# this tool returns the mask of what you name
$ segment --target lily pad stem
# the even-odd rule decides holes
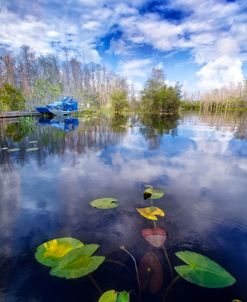
[[[128,271],[133,277],[133,273],[128,267],[128,266],[121,262],[116,260],[110,259],[106,259],[105,262],[106,262],[118,265],[124,267],[127,271],[128,269]]]
[[[89,274],[90,275],[88,275],[91,281],[99,292],[100,292],[101,295],[103,292],[98,284],[94,278]]]
[[[179,281],[180,277],[179,275],[175,277],[172,281],[167,288],[164,296],[162,302],[165,302],[166,301],[169,294],[174,285]]]
[[[131,224],[134,225],[134,222],[132,221],[128,215],[121,210],[117,208],[117,211],[121,214],[126,217]]]
[[[163,251],[168,264],[170,273],[171,281],[173,278],[173,269],[168,255],[164,246],[162,246],[162,249]]]
[[[139,295],[139,299],[141,302],[141,289],[139,275],[136,261],[134,257],[124,246],[120,246],[120,250],[121,249],[127,253],[132,259],[134,263],[136,274],[137,281],[138,285]]]

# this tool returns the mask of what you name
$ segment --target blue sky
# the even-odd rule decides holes
[[[92,61],[101,64],[122,75],[140,89],[154,67],[159,66],[164,68],[167,80],[171,84],[178,80],[184,85],[184,89],[190,91],[203,91],[242,81],[247,76],[247,1],[243,0],[236,1],[218,0],[169,0],[157,1],[131,0],[121,1],[111,0],[107,1],[79,0],[38,0],[34,1],[22,0],[1,0],[0,20],[1,24],[0,43],[16,52],[22,44],[29,45],[37,54],[57,53],[62,56],[62,47],[67,46],[70,54],[86,62]]]

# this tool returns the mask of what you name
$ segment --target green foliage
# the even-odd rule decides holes
[[[130,300],[130,296],[128,292],[124,291],[123,291],[119,293],[118,292],[117,301],[115,302],[129,302]]]
[[[61,85],[52,83],[48,80],[44,79],[39,79],[35,81],[34,86],[33,98],[41,104],[45,104],[50,101],[60,96],[62,92],[62,88]]]
[[[186,263],[186,265],[175,266],[175,269],[180,276],[186,280],[190,282],[203,287],[212,288],[221,288],[229,286],[235,283],[236,281],[234,277],[217,263],[207,257],[197,253],[188,251],[176,252],[176,256]]]
[[[116,302],[117,296],[117,292],[114,290],[111,290],[104,292],[101,296],[98,302]]]
[[[121,89],[113,91],[110,97],[111,99],[111,103],[112,109],[114,113],[118,114],[128,109],[129,107],[129,105],[127,99],[127,94],[125,90],[122,90]]]
[[[110,197],[104,197],[106,198],[102,198],[96,199],[90,202],[90,205],[93,207],[100,209],[107,209],[116,208],[118,206],[117,202],[118,200],[114,198]]]
[[[38,247],[35,256],[36,260],[42,264],[46,266],[51,267],[50,275],[59,277],[63,277],[67,279],[71,279],[78,278],[85,276],[94,271],[105,261],[105,257],[101,256],[92,256],[99,247],[99,244],[91,244],[85,245],[80,241],[74,238],[66,237],[62,238],[54,239],[44,243]]]
[[[23,110],[25,107],[25,100],[20,91],[10,84],[5,83],[0,89],[0,111],[10,111]]]
[[[63,277],[67,279],[73,279],[82,277],[87,275],[94,271],[104,262],[105,258],[104,256],[91,256],[99,246],[95,244],[96,245],[90,245],[90,249],[86,247],[88,246],[84,246],[80,248],[75,249],[70,252],[63,257],[61,259],[55,267],[54,266],[50,272],[50,275],[59,277]]]
[[[128,292],[124,291],[118,293],[114,290],[109,290],[103,293],[98,301],[99,302],[129,302],[130,300],[130,296]]]
[[[121,133],[125,133],[127,128],[128,116],[129,115],[119,114],[115,114],[111,116],[111,127],[114,132]]]
[[[190,101],[182,100],[181,103],[181,108],[185,110],[199,110],[200,108],[200,101]]]
[[[63,256],[67,255],[66,254],[74,249],[79,248],[84,246],[84,244],[80,241],[74,238],[66,237],[63,238],[53,239],[38,246],[35,256],[36,260],[42,264],[47,266],[52,267],[56,266]]]
[[[163,197],[165,193],[162,191],[155,189],[151,187],[147,188],[144,192],[144,198],[146,199],[150,197],[152,198],[150,199],[159,199]]]
[[[146,82],[144,90],[142,92],[142,107],[143,111],[162,113],[162,114],[167,113],[171,113],[170,114],[178,112],[180,104],[181,92],[181,86],[177,83],[175,87],[170,87],[165,84],[165,80],[164,73],[162,69],[154,68],[152,71],[151,78]]]
[[[11,138],[11,140],[15,142],[20,141],[27,135],[32,132],[33,132],[34,128],[34,121],[32,118],[28,117],[22,117],[18,120],[20,121],[16,123],[7,124],[6,129],[6,136],[10,138]]]

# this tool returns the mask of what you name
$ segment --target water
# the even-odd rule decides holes
[[[141,301],[161,301],[170,280],[169,269],[162,250],[151,246],[142,236],[142,230],[153,226],[152,221],[146,220],[137,213],[135,208],[148,206],[151,202],[143,198],[144,185],[151,185],[165,191],[166,195],[154,203],[166,212],[166,216],[158,221],[158,226],[169,233],[165,246],[173,265],[182,264],[173,253],[182,250],[195,251],[214,259],[230,272],[238,280],[235,285],[222,289],[206,289],[181,280],[170,291],[167,301],[220,301],[229,302],[236,298],[247,301],[247,198],[247,117],[238,113],[213,116],[188,113],[179,118],[167,118],[163,120],[157,117],[86,118],[64,122],[25,119],[0,122],[0,157],[0,301],[8,302],[23,301],[33,302],[66,301],[98,301],[100,294],[88,277],[75,280],[67,280],[49,276],[49,269],[38,263],[33,256],[37,246],[50,239],[68,236],[75,237],[86,243],[100,243],[99,255],[105,255],[108,260],[92,275],[103,291],[111,289],[131,291],[131,302],[138,301],[138,288],[132,259],[118,247],[125,246],[135,257],[140,270],[142,286],[147,288],[142,291]],[[107,196],[119,198],[120,208],[111,210],[97,210],[88,204],[93,199]],[[143,273],[151,260],[157,272],[148,282]]]

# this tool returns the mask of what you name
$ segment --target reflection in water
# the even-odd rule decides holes
[[[59,117],[55,117],[51,119],[45,118],[40,118],[38,122],[41,125],[49,125],[55,128],[60,129],[66,132],[72,131],[76,129],[77,128],[79,124],[79,120],[77,118]]]
[[[246,243],[247,228],[246,217],[247,213],[246,196],[247,162],[246,115],[229,114],[216,116],[191,114],[185,114],[179,120],[174,117],[161,117],[142,116],[81,119],[72,131],[62,131],[47,124],[42,126],[30,121],[31,127],[25,133],[18,125],[18,120],[0,122],[0,272],[0,301],[72,301],[81,301],[81,292],[85,301],[98,301],[98,294],[86,278],[73,282],[49,276],[47,270],[36,263],[33,254],[37,246],[43,242],[53,238],[68,236],[76,237],[86,243],[99,243],[101,247],[100,253],[108,256],[114,255],[132,270],[132,264],[119,251],[119,245],[125,245],[135,256],[138,263],[142,287],[146,289],[142,297],[142,302],[162,300],[164,286],[169,280],[169,271],[162,252],[163,241],[173,264],[177,265],[178,261],[174,255],[176,251],[188,249],[202,253],[217,261],[237,278],[237,284],[229,288],[215,291],[199,288],[182,281],[177,284],[177,290],[170,292],[170,301],[227,301],[237,297],[246,300],[247,242]],[[131,279],[128,270],[119,271],[104,264],[100,270],[94,273],[94,277],[103,289],[131,290],[136,288],[136,282]],[[166,212],[166,217],[159,220],[159,227],[153,227],[152,223],[136,214],[135,208],[147,206],[147,201],[143,199],[143,192],[147,184],[165,191],[166,195],[155,203]],[[91,200],[109,195],[119,199],[119,210],[100,211],[88,205]],[[130,302],[135,302],[139,299],[132,294]],[[19,149],[11,153],[5,148]],[[152,266],[152,274],[146,270]],[[30,148],[36,149],[28,152]]]
[[[140,261],[138,269],[140,278],[141,288],[142,290],[146,290],[151,292],[152,293],[156,293],[161,289],[163,282],[163,269],[160,261],[156,254],[152,252],[147,252]]]
[[[140,131],[144,137],[149,143],[149,147],[152,149],[158,149],[160,144],[161,137],[165,134],[169,134],[171,130],[171,135],[174,136],[176,135],[178,119],[179,117],[176,115],[167,115],[167,116],[155,114],[149,114],[147,115],[142,115],[140,119],[141,124]]]

